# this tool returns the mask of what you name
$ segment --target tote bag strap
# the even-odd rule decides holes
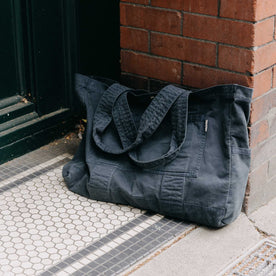
[[[150,167],[159,165],[159,164],[168,162],[175,158],[177,153],[183,144],[185,140],[187,120],[188,104],[188,98],[190,91],[178,88],[172,85],[169,85],[162,89],[154,98],[141,117],[138,131],[133,120],[132,114],[127,102],[127,93],[134,91],[117,83],[114,84],[105,91],[100,101],[94,116],[92,133],[94,141],[100,149],[107,153],[116,154],[120,154],[128,152],[129,156],[138,166],[145,167]],[[169,111],[171,111],[172,123],[172,138],[170,148],[167,153],[154,160],[138,160],[136,153],[134,149],[153,134],[158,128]],[[105,144],[103,139],[105,130],[110,126],[113,119],[122,144],[122,148],[111,147],[107,144]],[[139,92],[145,93],[143,90]]]
[[[152,160],[139,160],[135,149],[131,150],[128,154],[130,158],[137,165],[141,167],[146,168],[154,167],[160,165],[165,164],[171,161],[176,157],[178,152],[184,144],[186,135],[187,128],[188,112],[188,99],[191,92],[183,89],[178,88],[172,85],[164,87],[162,95],[156,102],[150,105],[143,115],[141,119],[140,125],[137,137],[149,137],[158,127],[161,123],[168,111],[171,110],[172,137],[169,150],[161,156]],[[169,97],[170,101],[169,103],[166,103],[167,97]],[[173,95],[176,97],[171,97]]]
[[[122,154],[128,150],[125,148],[117,148],[111,147],[107,144],[105,144],[103,138],[108,127],[110,127],[111,123],[113,119],[112,112],[114,104],[120,95],[127,92],[132,90],[122,85],[115,83],[108,88],[103,94],[98,105],[94,115],[93,121],[93,125],[92,134],[95,144],[103,151],[108,153],[117,154]],[[125,111],[128,126],[130,130],[135,136],[136,128],[134,123],[131,119],[131,110],[126,108]]]
[[[122,144],[128,151],[141,144],[155,132],[165,117],[181,95],[183,95],[183,90],[172,86],[168,86],[162,89],[153,99],[150,104],[146,109],[140,119],[138,130],[135,127],[131,113],[128,105],[127,96],[128,91],[126,91],[119,96],[115,101],[112,113],[114,122],[118,131],[120,138]]]
[[[153,134],[178,98],[183,94],[183,90],[174,87],[163,89],[156,95],[141,117],[138,130],[137,131],[127,99],[127,94],[134,91],[126,87],[116,83],[105,91],[98,105],[93,122],[93,129],[92,133],[94,141],[101,150],[107,153],[116,154],[120,154],[128,152],[137,146],[143,143],[143,141]],[[105,143],[103,138],[108,127],[112,127],[111,125],[112,119],[114,123],[122,144],[122,147],[111,147],[106,143]],[[135,93],[146,93],[142,90],[135,90]]]

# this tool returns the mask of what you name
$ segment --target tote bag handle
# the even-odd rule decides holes
[[[154,98],[141,117],[138,129],[137,130],[127,100],[127,93],[133,91],[128,88],[116,83],[107,89],[103,95],[96,110],[93,122],[93,139],[98,147],[105,152],[113,154],[120,154],[128,152],[129,156],[136,165],[143,167],[149,167],[156,166],[162,163],[166,163],[174,159],[177,153],[184,143],[185,139],[187,123],[188,105],[188,99],[190,91],[178,88],[172,85],[169,85],[162,89]],[[169,111],[171,111],[172,123],[172,136],[169,151],[156,159],[144,161],[138,160],[135,148],[140,145],[155,132]],[[122,148],[111,147],[105,143],[103,138],[106,130],[110,125],[113,119],[122,144]],[[144,91],[139,91],[144,93]]]
[[[162,97],[159,98],[158,101],[152,103],[145,112],[142,117],[140,121],[140,125],[137,137],[141,136],[141,137],[145,136],[146,138],[150,137],[159,126],[162,122],[166,114],[171,110],[171,122],[172,132],[170,146],[166,153],[154,159],[150,160],[139,160],[135,148],[128,153],[131,160],[137,165],[141,167],[147,168],[154,167],[159,165],[163,165],[173,160],[183,145],[185,141],[187,129],[188,111],[188,102],[190,91],[184,90],[171,85],[165,87],[162,91]]]

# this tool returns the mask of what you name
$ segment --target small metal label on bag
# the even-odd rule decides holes
[[[208,128],[208,120],[205,120],[205,132],[207,132]]]

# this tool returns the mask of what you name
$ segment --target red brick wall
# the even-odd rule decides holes
[[[276,195],[276,172],[275,168],[276,154],[276,125],[275,121],[276,97],[276,67],[276,0],[154,0],[121,0],[121,59],[122,81],[137,88],[157,89],[168,82],[190,87],[202,88],[218,84],[231,83],[236,83],[254,88],[251,117],[249,129],[252,152],[252,164],[245,204],[245,209],[249,212],[263,204]]]

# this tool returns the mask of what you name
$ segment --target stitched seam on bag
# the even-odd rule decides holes
[[[172,206],[175,206],[176,209],[183,209],[184,189],[185,181],[185,177],[171,178],[174,176],[167,175],[163,177],[162,176],[162,181],[161,185],[162,187],[160,191],[160,195],[159,196],[161,205],[163,205],[162,202],[166,204],[168,204]]]
[[[99,164],[107,165],[111,167],[120,168],[120,165],[116,164],[103,161],[102,160],[100,161],[97,160],[97,162],[92,162],[96,164],[92,167],[94,167]],[[87,159],[87,161],[91,160],[95,160],[92,158],[91,159]]]
[[[71,163],[73,165],[77,165],[78,166],[80,164],[85,164],[85,162],[83,161],[78,161],[71,160],[71,161],[67,163],[70,164]]]
[[[200,136],[203,136],[201,137],[200,138],[200,144],[199,151],[197,159],[196,167],[194,172],[197,177],[198,174],[199,169],[200,171],[200,164],[203,157],[205,146],[206,144],[207,134],[205,130],[205,126],[204,123],[205,117],[204,117],[201,125],[200,126]]]
[[[234,100],[237,101],[245,102],[250,103],[251,101],[252,100],[245,97],[234,97]]]
[[[187,172],[173,171],[165,170],[167,171],[162,170],[164,171],[155,170],[151,170],[147,169],[149,170],[144,170],[144,171],[156,174],[160,174],[165,175],[169,174],[170,175],[174,175],[179,176],[177,175],[182,175],[186,177],[196,177],[196,173],[194,172]]]
[[[241,148],[237,147],[233,147],[231,148],[232,154],[248,155],[250,156],[251,154],[251,150],[248,148]]]
[[[172,175],[179,176],[192,177],[196,174],[193,173],[193,174],[185,172],[170,171],[156,170],[147,169],[143,169],[143,172],[152,173],[152,174],[161,175],[169,175],[167,174],[174,176]],[[123,171],[132,172],[135,167],[132,169],[126,169],[122,166],[117,166],[119,170]]]
[[[95,180],[99,180],[99,178],[101,175],[104,179],[104,182],[106,182],[106,186],[105,184],[103,188],[100,189],[103,189],[107,191],[110,191],[110,183],[112,179],[114,173],[116,169],[114,166],[109,166],[109,169],[111,169],[111,174],[109,170],[107,174],[105,173],[100,174],[98,175],[96,175],[94,174],[98,172],[94,170],[98,167],[96,166],[100,166],[101,163],[99,162],[100,163],[96,163],[91,172],[90,180],[88,184],[89,186],[94,188],[95,186],[98,187],[96,183],[94,186],[92,181],[94,180],[94,184],[95,182]]]
[[[113,176],[117,168],[115,167],[113,167],[113,170],[110,176],[109,181],[107,186],[107,190],[109,198],[111,199],[112,197],[112,192],[110,186],[111,186],[111,182],[113,178]]]
[[[159,170],[153,168],[151,169],[144,168],[143,167],[144,171],[148,171],[152,173],[156,172],[162,174],[170,173],[181,174],[187,177],[191,177],[194,178],[198,176],[198,173],[200,169],[200,164],[203,157],[205,146],[206,145],[207,133],[205,132],[205,128],[204,124],[206,116],[203,114],[193,114],[195,120],[197,118],[196,122],[200,123],[199,130],[196,134],[199,138],[199,147],[197,156],[197,160],[195,162],[195,168],[192,170],[184,171],[186,172],[181,171],[167,170],[163,168]],[[161,162],[159,165],[163,164]]]
[[[227,225],[223,222],[224,216],[225,218],[226,210],[228,209],[224,208],[219,209],[222,210],[221,215],[218,217],[217,218],[215,222],[215,223],[217,226],[221,226],[221,227],[225,225]]]
[[[232,117],[232,109],[233,103],[229,104],[228,102],[229,113],[228,111],[229,125],[229,130],[227,131],[228,135],[228,156],[229,160],[228,165],[229,166],[228,169],[229,178],[228,191],[225,204],[225,212],[223,217],[222,215],[222,219],[225,218],[225,217],[227,213],[229,202],[230,193],[232,186],[232,159],[231,146],[232,148],[231,141],[231,137]],[[232,91],[230,92],[234,93],[234,91],[233,90],[237,88],[233,86],[232,87]]]
[[[168,175],[168,174],[172,176],[174,175],[179,176],[179,175],[187,177],[195,177],[195,172],[184,172],[170,171],[158,170],[146,169],[142,169],[143,172],[145,172],[160,175]],[[133,166],[133,168],[126,168],[122,165],[115,164],[103,161],[100,161],[96,163],[99,164],[101,164],[111,166],[118,169],[118,170],[123,171],[129,172],[133,172],[133,169],[137,169],[137,167]]]
[[[161,199],[160,201],[161,197],[161,190],[163,185],[164,179],[164,173],[161,178],[161,179],[158,192],[158,196],[159,200],[157,200],[158,204],[158,209],[160,213],[162,209],[161,204]]]
[[[183,204],[186,205],[194,206],[206,209],[207,209],[223,210],[224,212],[225,208],[223,207],[211,207],[207,206],[194,203],[191,203],[184,201]],[[225,215],[220,216],[222,217]]]
[[[204,123],[205,121],[206,116],[202,115],[199,115],[201,120],[197,121],[201,124],[200,125],[199,133],[197,133],[198,138],[199,136],[200,143],[199,141],[200,145],[198,151],[197,158],[195,166],[196,167],[192,170],[182,172],[171,170],[162,170],[163,172],[168,173],[174,173],[178,174],[181,173],[185,176],[194,178],[198,176],[198,173],[200,169],[201,160],[202,160],[204,154],[204,150],[206,145],[207,134],[205,131]],[[154,171],[158,171],[160,170],[156,170]]]

